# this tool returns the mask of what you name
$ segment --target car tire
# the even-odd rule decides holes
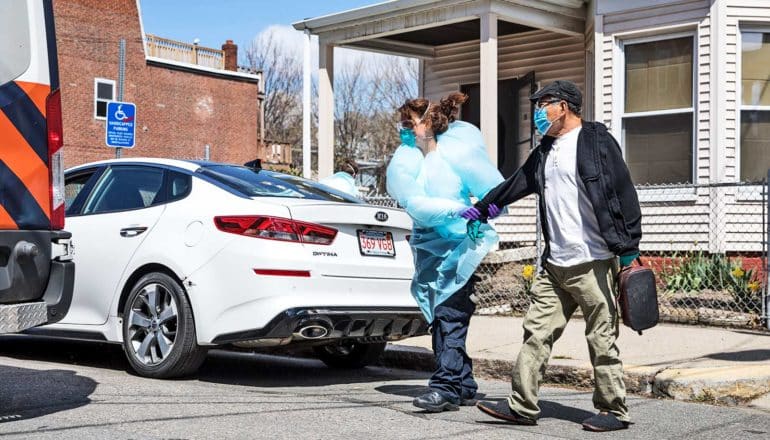
[[[313,349],[317,357],[328,366],[334,368],[352,369],[361,368],[378,362],[386,346],[386,342],[376,343],[364,343],[356,341],[344,341],[326,345],[314,346]]]
[[[149,273],[140,278],[129,293],[123,312],[123,347],[127,358],[133,370],[140,376],[155,378],[172,378],[185,376],[196,372],[205,359],[207,350],[197,344],[193,314],[192,309],[184,290],[178,281],[164,273]]]

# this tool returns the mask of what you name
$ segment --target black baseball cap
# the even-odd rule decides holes
[[[568,102],[580,107],[582,106],[582,94],[578,88],[573,82],[565,80],[557,80],[540,89],[530,96],[530,101],[535,102],[546,96],[551,96]]]

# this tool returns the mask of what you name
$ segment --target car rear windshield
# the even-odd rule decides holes
[[[232,165],[208,165],[200,168],[197,173],[227,187],[251,197],[280,197],[319,200],[352,203],[362,203],[361,201],[346,194],[308,179],[281,173]]]

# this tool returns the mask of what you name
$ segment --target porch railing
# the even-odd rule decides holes
[[[146,34],[146,44],[148,56],[174,61],[218,69],[224,69],[225,63],[224,51],[218,49],[210,48],[168,39],[149,34]]]

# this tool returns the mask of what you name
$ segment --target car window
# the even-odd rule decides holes
[[[150,205],[155,205],[172,202],[185,198],[190,192],[192,184],[192,176],[187,174],[169,169],[165,169],[165,176],[163,185],[152,200]]]
[[[97,185],[94,194],[88,202],[84,211],[85,214],[92,214],[143,208],[151,205],[162,186],[164,173],[163,169],[145,166],[114,166],[109,169]]]
[[[185,197],[189,192],[191,188],[192,179],[190,175],[185,174],[173,171],[168,171],[169,175],[168,177],[169,191],[169,201],[174,201]]]
[[[272,197],[282,197],[321,200],[352,203],[362,203],[361,201],[346,194],[320,184],[314,181],[291,175],[263,170],[231,165],[207,165],[196,171],[201,175],[211,179],[227,187],[249,196]]]
[[[85,201],[100,173],[95,167],[91,169],[81,170],[67,174],[65,178],[65,214],[68,216],[76,215],[80,212]]]

